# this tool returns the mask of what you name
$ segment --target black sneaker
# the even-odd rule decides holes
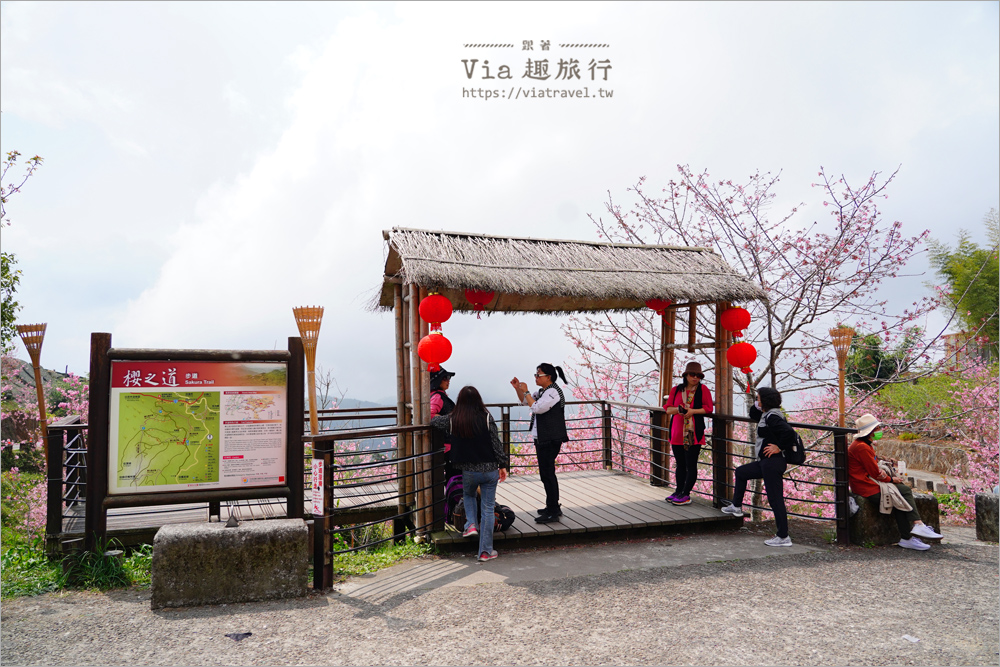
[[[537,514],[540,516],[562,516],[561,505],[558,505],[555,511],[553,511],[548,508],[543,508],[536,510]]]
[[[542,514],[535,518],[536,523],[543,523],[560,522],[561,511],[559,515]]]

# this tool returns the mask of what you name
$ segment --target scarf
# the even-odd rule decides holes
[[[565,400],[563,392],[559,386],[554,382],[547,387],[537,392],[537,396],[531,394],[536,402],[548,389],[553,388],[556,390],[559,395],[558,407],[565,409]],[[532,411],[528,430],[531,431],[534,426],[536,414]]]

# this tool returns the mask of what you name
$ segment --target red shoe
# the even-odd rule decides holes
[[[498,558],[498,553],[496,550],[492,550],[492,551],[488,553],[484,552],[478,557],[478,562],[484,562]]]

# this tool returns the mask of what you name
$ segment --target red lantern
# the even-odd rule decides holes
[[[649,308],[653,310],[662,317],[665,317],[666,309],[671,305],[672,301],[665,299],[650,299],[645,301],[645,305]]]
[[[748,310],[741,307],[734,307],[723,311],[720,316],[720,323],[723,328],[733,333],[734,337],[738,338],[742,338],[742,331],[748,327],[751,321],[751,316]]]
[[[432,293],[422,300],[420,302],[418,310],[420,316],[424,321],[429,323],[432,331],[440,330],[442,322],[446,321],[451,317],[453,310],[450,300],[443,296],[437,293]]]
[[[489,291],[466,289],[464,292],[465,297],[474,307],[475,311],[483,311],[485,307],[494,297],[494,291]],[[481,318],[481,313],[477,312],[477,318]]]
[[[452,345],[448,339],[439,331],[435,331],[422,338],[419,342],[417,351],[420,358],[429,364],[428,369],[431,373],[440,370],[440,364],[448,360],[452,353]]]
[[[745,342],[737,342],[726,351],[726,357],[730,364],[741,369],[745,373],[753,372],[750,366],[757,359],[757,352],[755,348],[752,344]]]

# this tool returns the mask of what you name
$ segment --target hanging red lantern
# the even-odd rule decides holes
[[[420,316],[424,321],[429,323],[431,331],[436,331],[441,329],[441,323],[445,322],[451,317],[453,310],[452,304],[449,299],[438,293],[432,293],[420,301],[418,311]]]
[[[755,348],[752,344],[745,342],[738,342],[729,348],[726,353],[727,360],[733,366],[738,367],[745,373],[753,372],[750,366],[757,359],[757,352]]]
[[[650,299],[645,301],[645,305],[649,308],[653,310],[662,317],[665,317],[666,309],[671,305],[672,301],[665,299]]]
[[[733,333],[734,338],[742,338],[742,331],[748,327],[751,321],[751,315],[745,308],[739,307],[734,307],[723,311],[720,316],[720,323],[723,328]]]
[[[481,318],[481,313],[494,297],[495,292],[479,290],[467,289],[464,292],[465,298],[474,306],[474,310],[477,311],[477,319]]]
[[[439,331],[434,331],[424,337],[419,341],[417,351],[420,358],[429,364],[428,369],[431,373],[439,370],[441,364],[449,359],[452,353],[452,345],[448,339]]]

